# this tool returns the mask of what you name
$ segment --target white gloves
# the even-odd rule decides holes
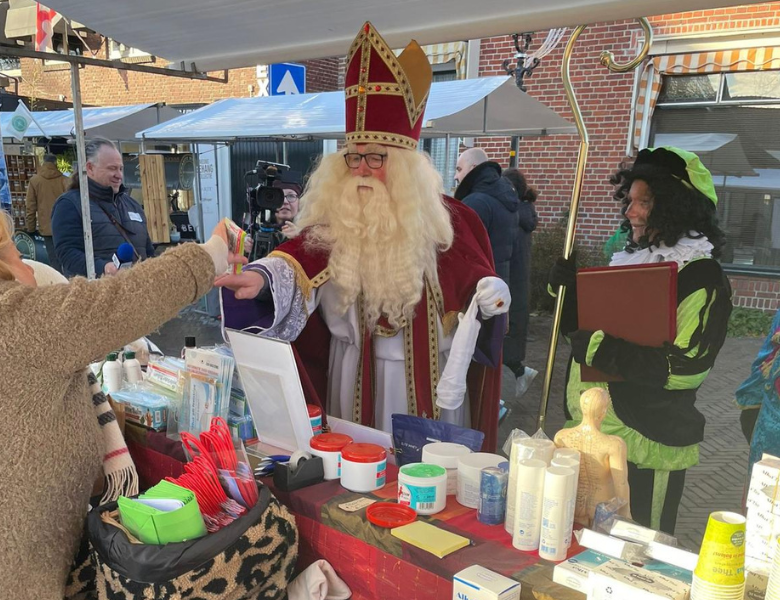
[[[488,318],[508,312],[511,301],[511,296],[507,284],[501,279],[497,277],[485,277],[478,282],[476,290],[475,298],[483,317]]]
[[[212,259],[215,269],[215,273],[217,276],[221,275],[227,271],[229,266],[228,259],[228,247],[224,240],[214,234],[205,242],[199,246],[208,253]]]
[[[468,370],[473,357],[481,324],[477,319],[478,308],[475,296],[471,302],[466,312],[458,314],[459,324],[454,335],[449,355],[440,380],[437,386],[437,406],[444,409],[455,410],[463,404],[467,387],[466,379]]]

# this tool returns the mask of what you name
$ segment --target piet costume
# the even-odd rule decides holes
[[[496,276],[488,236],[475,212],[462,204],[445,197],[455,234],[451,249],[438,253],[438,284],[428,280],[411,323],[403,322],[396,330],[383,318],[369,330],[360,298],[345,312],[337,310],[338,292],[331,280],[328,252],[307,246],[307,230],[262,259],[244,268],[261,272],[269,284],[256,300],[236,300],[232,292],[223,288],[224,326],[293,342],[307,402],[327,407],[329,415],[389,431],[394,412],[437,418],[482,430],[486,436],[483,448],[489,452],[496,447],[500,387],[501,345],[506,324],[506,314],[484,320],[468,377],[468,399],[460,409],[450,411],[436,407],[436,387],[450,349],[459,311],[465,311],[481,279]],[[378,144],[416,151],[432,76],[430,65],[420,46],[413,40],[398,58],[370,23],[365,23],[348,52],[345,85],[346,109],[346,142],[353,144]]]
[[[567,290],[564,313],[569,314],[561,328],[565,335],[571,333],[573,359],[568,372],[565,409],[571,426],[581,422],[580,393],[592,387],[608,388],[612,403],[601,427],[602,432],[619,436],[627,442],[633,519],[672,534],[684,485],[685,469],[698,464],[699,444],[703,439],[705,418],[694,406],[698,390],[711,369],[725,338],[731,306],[731,286],[717,261],[712,258],[713,245],[701,232],[691,231],[670,248],[663,243],[645,248],[629,247],[613,254],[610,266],[631,265],[669,261],[678,263],[677,302],[677,334],[673,343],[660,348],[641,346],[606,334],[602,331],[590,332],[576,331],[576,291]],[[718,203],[711,176],[695,154],[671,147],[642,150],[632,168],[632,180],[648,177],[671,177],[702,194],[701,202]],[[606,383],[585,383],[581,381],[579,365],[583,362],[609,374],[621,376],[625,381]]]

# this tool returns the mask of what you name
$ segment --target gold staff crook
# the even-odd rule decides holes
[[[570,64],[574,46],[578,38],[589,25],[581,25],[574,30],[567,43],[562,60],[561,75],[569,104],[574,116],[580,140],[576,170],[570,205],[563,256],[568,260],[573,248],[578,211],[589,147],[589,137],[576,96],[571,83],[570,72]],[[558,339],[565,292],[565,287],[558,287],[553,317],[549,349],[540,405],[538,424],[540,429],[544,430]],[[648,20],[644,17],[637,19],[644,32],[644,42],[637,57],[626,63],[616,62],[613,53],[605,50],[601,52],[600,62],[611,71],[623,73],[633,70],[644,60],[648,53],[653,40],[652,29]]]

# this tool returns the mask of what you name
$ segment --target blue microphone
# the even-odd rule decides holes
[[[132,266],[135,253],[133,246],[125,241],[118,248],[114,256],[114,263],[118,269],[128,268]]]

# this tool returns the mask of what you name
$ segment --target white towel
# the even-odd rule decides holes
[[[348,600],[351,596],[351,590],[347,585],[336,573],[332,566],[326,560],[318,560],[303,571],[289,584],[287,590],[288,600]]]
[[[458,314],[459,324],[453,338],[453,341],[447,361],[440,380],[437,386],[437,406],[444,409],[453,410],[458,408],[463,404],[467,387],[466,380],[469,367],[473,357],[481,324],[477,318],[479,310],[475,295],[465,313]]]

